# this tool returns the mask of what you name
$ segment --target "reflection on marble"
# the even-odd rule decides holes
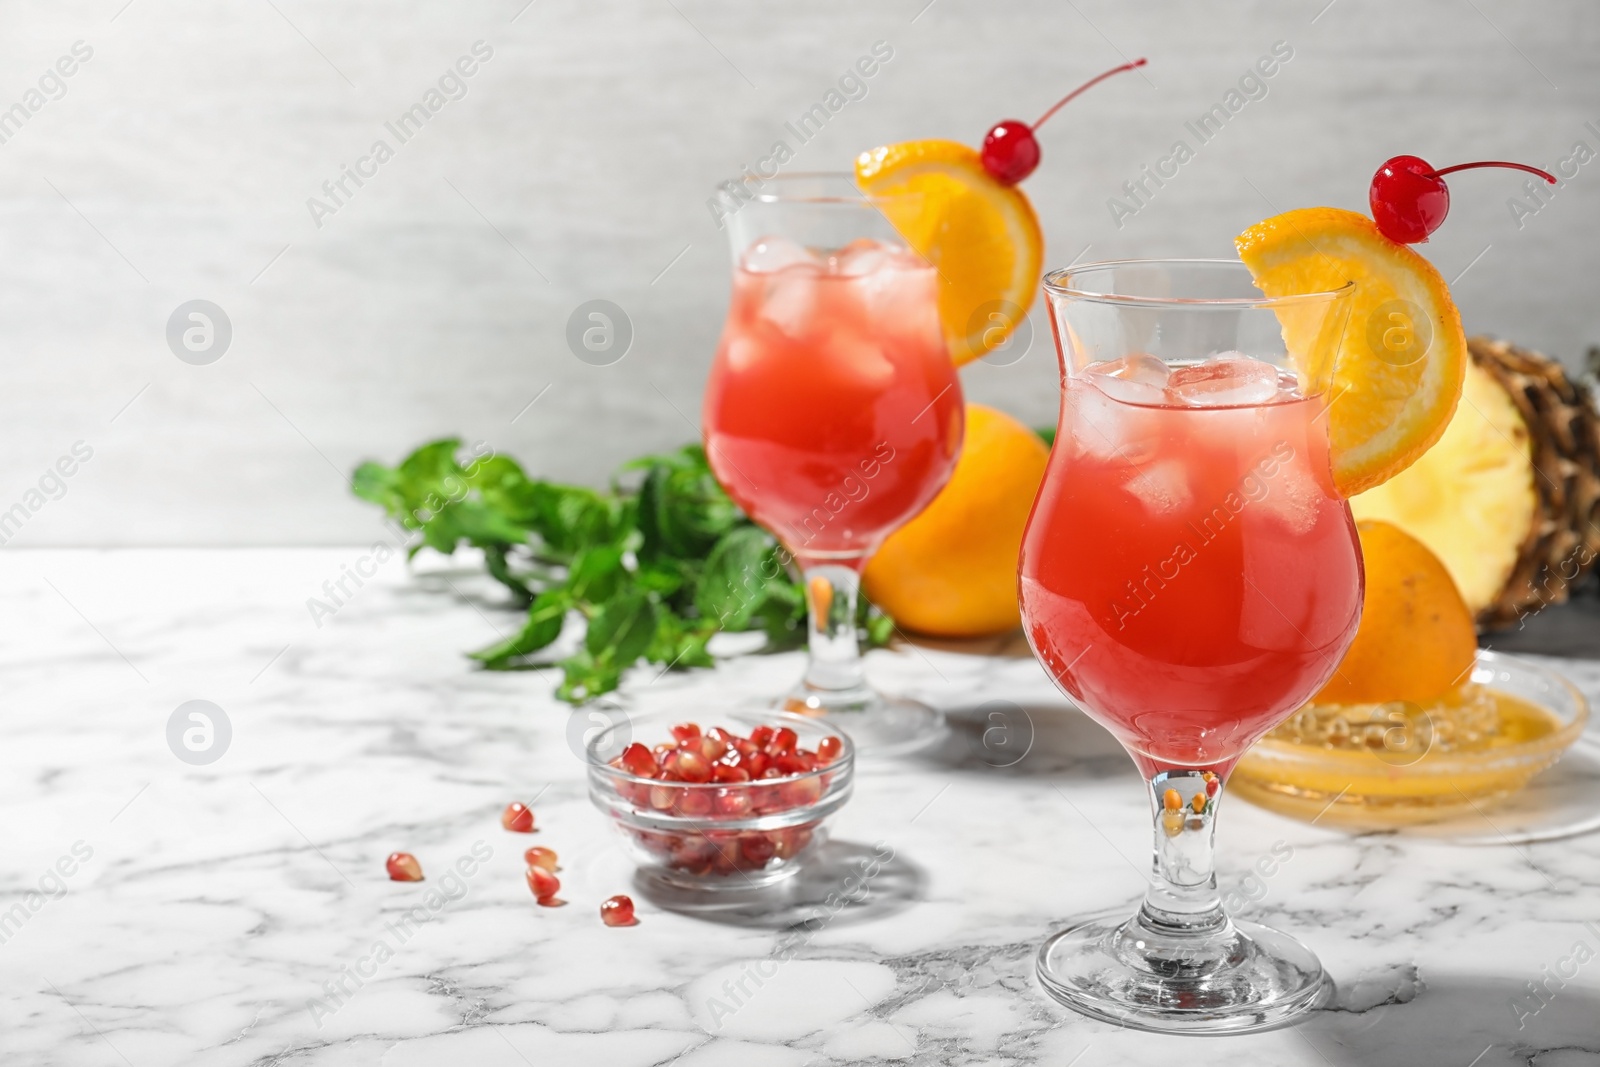
[[[746,901],[710,913],[635,891],[632,871],[588,796],[547,672],[477,673],[460,654],[515,624],[490,587],[458,567],[418,581],[390,561],[317,627],[304,602],[363,550],[8,552],[0,560],[6,631],[0,882],[0,1059],[25,1064],[385,1065],[942,1063],[1440,1065],[1592,1062],[1600,1052],[1600,835],[1474,847],[1418,835],[1345,835],[1232,802],[1221,824],[1222,882],[1254,918],[1296,933],[1320,954],[1340,986],[1333,1005],[1293,1030],[1205,1041],[1130,1032],[1077,1017],[1042,996],[1031,975],[1036,944],[1069,915],[1133,901],[1142,886],[1147,820],[1133,770],[1104,733],[1063,702],[1014,640],[972,651],[918,645],[872,655],[874,680],[949,709],[957,727],[939,752],[863,769],[820,866],[768,904]],[[619,701],[626,710],[683,707],[708,720],[721,702],[780,690],[800,669],[796,655],[731,658],[714,672],[633,675]],[[181,702],[212,700],[233,727],[228,751],[211,765],[181,763],[167,746],[168,719]],[[522,880],[520,850],[534,842],[561,852],[564,908],[536,908]],[[497,812],[513,798],[533,800],[541,830],[530,838],[501,831]],[[420,885],[388,883],[382,859],[395,848],[415,852],[429,875]],[[600,899],[633,891],[641,924],[612,930],[598,921]],[[889,850],[893,857],[829,905],[830,883]],[[1595,699],[1600,687],[1595,664],[1557,661]],[[1249,872],[1275,846],[1292,854],[1266,878]]]

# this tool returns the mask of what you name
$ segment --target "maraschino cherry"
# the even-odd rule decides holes
[[[1031,126],[1019,120],[1004,120],[996,125],[986,134],[981,151],[981,160],[986,171],[1004,185],[1014,185],[1032,173],[1040,162],[1041,151],[1033,132],[1069,101],[1106,78],[1145,65],[1148,60],[1140,58],[1107,71],[1086,82],[1059,101]]]
[[[1532,173],[1555,185],[1556,178],[1543,170],[1519,163],[1500,161],[1484,161],[1457,165],[1437,170],[1420,158],[1409,154],[1390,158],[1376,172],[1369,188],[1369,201],[1373,218],[1381,232],[1395,242],[1405,244],[1425,242],[1444,220],[1449,208],[1449,192],[1443,179],[1445,175],[1459,171],[1487,167],[1502,167]]]

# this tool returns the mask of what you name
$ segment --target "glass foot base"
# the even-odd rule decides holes
[[[948,727],[941,712],[926,704],[906,698],[887,696],[870,689],[830,691],[801,687],[776,703],[777,708],[797,714],[826,719],[848,735],[855,745],[858,756],[891,756],[908,754],[939,742],[948,734]]]
[[[1230,922],[1222,931],[1203,937],[1169,937],[1144,926],[1139,915],[1129,919],[1119,913],[1085,919],[1046,940],[1037,957],[1037,975],[1047,994],[1080,1013],[1132,1029],[1157,1032],[1230,1034],[1264,1030],[1284,1025],[1320,1005],[1332,988],[1316,956],[1292,937],[1250,922]]]

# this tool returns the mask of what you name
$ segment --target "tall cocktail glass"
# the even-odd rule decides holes
[[[1020,600],[1028,639],[1055,682],[1124,745],[1146,780],[1155,834],[1151,882],[1138,913],[1077,919],[1044,943],[1037,974],[1052,996],[1087,1014],[1151,1030],[1236,1032],[1275,1025],[1314,1005],[1324,986],[1323,969],[1310,951],[1285,934],[1227,916],[1218,892],[1213,853],[1215,819],[1229,773],[1246,748],[1302,705],[1332,674],[1356,631],[1362,599],[1362,568],[1352,515],[1331,481],[1325,410],[1350,288],[1269,300],[1256,289],[1242,264],[1226,261],[1126,261],[1052,272],[1045,281],[1061,367],[1062,395],[1058,433],[1026,533],[1020,563]],[[1319,338],[1312,351],[1287,352],[1284,336]]]
[[[928,743],[944,730],[940,716],[921,703],[879,695],[865,683],[856,625],[860,571],[881,542],[930,502],[952,473],[963,434],[963,394],[947,349],[937,309],[937,277],[933,268],[909,249],[884,216],[882,202],[864,196],[847,173],[780,176],[727,220],[735,266],[730,307],[704,397],[703,434],[710,466],[725,490],[751,517],[774,535],[805,579],[809,611],[809,663],[803,680],[783,701],[788,710],[835,717],[864,753],[902,751]]]

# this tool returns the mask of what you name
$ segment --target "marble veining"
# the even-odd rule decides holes
[[[1104,733],[1061,699],[1016,639],[967,649],[919,644],[871,654],[873,679],[946,708],[957,728],[943,749],[909,760],[864,766],[823,862],[782,899],[702,912],[642,891],[587,793],[569,738],[587,722],[551,698],[549,672],[481,673],[460,655],[516,624],[492,585],[462,565],[389,561],[329,618],[314,620],[305,602],[362,549],[10,551],[0,557],[4,609],[0,896],[0,1060],[8,1064],[421,1065],[1021,1064],[1549,1065],[1600,1061],[1600,836],[1460,841],[1421,834],[1349,835],[1230,802],[1220,824],[1223,887],[1252,918],[1292,930],[1320,954],[1340,986],[1335,1002],[1295,1029],[1212,1041],[1138,1034],[1077,1017],[1042,996],[1031,975],[1036,944],[1069,915],[1133,902],[1146,864],[1146,816],[1133,767]],[[781,689],[800,669],[798,655],[741,655],[705,673],[635,672],[615,703],[625,711],[675,707],[709,720],[721,703]],[[205,766],[179,761],[168,741],[168,718],[188,700],[213,701],[233,730],[224,755]],[[521,850],[534,842],[561,852],[564,908],[536,908],[521,878]],[[617,891],[635,895],[641,925],[611,930],[598,921],[598,901]],[[499,808],[517,798],[532,801],[542,830],[529,838],[500,830]],[[429,879],[413,886],[386,881],[382,859],[396,848],[417,854]],[[1021,755],[981,743],[995,707],[1012,708]],[[1600,811],[1600,779],[1577,764],[1559,784]],[[1596,699],[1600,673],[1592,661],[1550,660]],[[830,908],[823,899],[854,874],[848,901]],[[1265,876],[1255,861],[1289,853]]]

